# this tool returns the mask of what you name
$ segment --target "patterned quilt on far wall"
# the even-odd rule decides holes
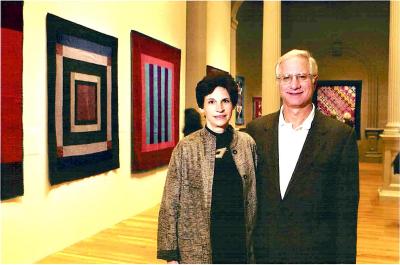
[[[340,80],[338,81],[318,81],[315,95],[314,96],[314,102],[316,105],[317,109],[327,116],[329,116],[347,124],[355,129],[358,139],[360,136],[360,120],[361,98],[361,81],[350,81]]]
[[[324,114],[328,116],[335,116],[339,120],[344,120],[344,114],[349,112],[350,116],[350,120],[353,124],[355,121],[355,102],[356,92],[354,86],[335,86],[329,87],[323,86],[319,88],[317,96],[318,98],[318,109]]]

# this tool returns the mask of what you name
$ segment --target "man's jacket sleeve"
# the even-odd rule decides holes
[[[352,131],[348,136],[348,138],[341,154],[341,157],[338,165],[339,172],[337,182],[336,201],[338,229],[336,232],[337,238],[336,236],[337,263],[356,263],[357,222],[359,197],[359,176],[358,149],[354,129]]]

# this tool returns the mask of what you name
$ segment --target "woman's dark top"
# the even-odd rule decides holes
[[[218,134],[207,128],[212,134],[216,136],[216,153],[214,173],[212,193],[211,214],[211,235],[212,257],[213,263],[217,263],[221,264],[228,263],[247,263],[246,254],[246,244],[244,214],[244,204],[242,180],[238,172],[229,147],[232,140],[232,132],[233,128],[229,127],[223,134]]]

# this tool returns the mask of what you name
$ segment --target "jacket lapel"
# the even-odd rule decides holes
[[[214,173],[215,161],[215,157],[216,139],[210,132],[209,133],[205,127],[201,133],[204,149],[203,153],[201,155],[202,165],[201,163],[202,173],[203,193],[204,207],[206,213],[209,213],[211,208],[212,190],[212,186]]]
[[[318,154],[323,151],[326,143],[326,140],[324,136],[329,128],[326,127],[323,121],[323,114],[316,110],[315,111],[315,116],[301,152],[291,179],[286,190],[284,199],[289,192],[291,188],[294,186],[296,181],[301,178],[307,177],[307,176],[312,168],[315,160],[318,159]]]
[[[279,179],[279,162],[278,139],[278,135],[279,115],[278,111],[272,118],[271,122],[265,124],[264,130],[266,134],[266,141],[264,145],[263,152],[264,152],[263,156],[266,160],[268,166],[268,170],[270,170],[270,174],[272,174],[272,182],[276,189],[278,196],[280,196]]]

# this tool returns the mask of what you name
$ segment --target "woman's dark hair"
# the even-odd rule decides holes
[[[200,129],[203,127],[201,121],[201,117],[199,113],[193,108],[186,108],[184,112],[185,121],[183,130],[184,136],[186,136],[191,133]]]
[[[216,87],[222,87],[226,89],[230,96],[234,108],[236,106],[238,99],[238,87],[232,76],[228,74],[222,74],[224,75],[210,76],[206,76],[197,84],[196,89],[196,97],[197,103],[200,108],[204,108],[204,98],[215,90]]]

